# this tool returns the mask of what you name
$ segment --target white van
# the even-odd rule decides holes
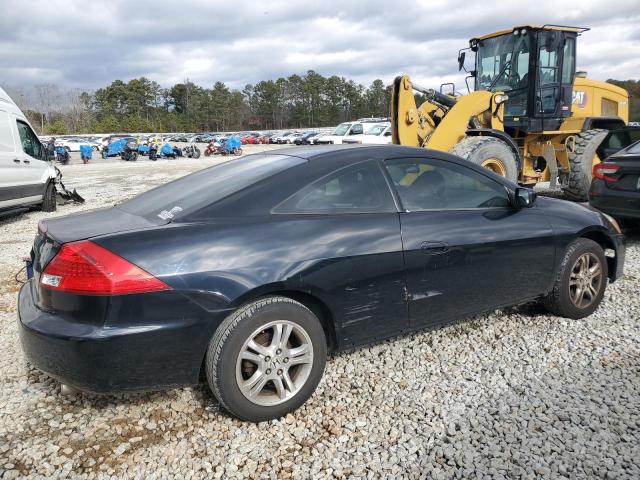
[[[22,210],[35,207],[47,212],[56,211],[56,190],[55,186],[56,170],[47,158],[45,149],[24,115],[4,90],[0,87],[0,215],[13,211]]]

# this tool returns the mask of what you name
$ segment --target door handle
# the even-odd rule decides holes
[[[423,241],[420,246],[423,253],[428,254],[443,254],[449,251],[449,247],[446,243],[437,241]]]
[[[27,159],[23,160],[23,163],[28,164],[30,164],[30,160],[25,160]]]
[[[20,159],[13,159],[13,162],[16,163],[20,163]]]

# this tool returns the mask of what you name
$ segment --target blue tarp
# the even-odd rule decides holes
[[[107,156],[116,156],[120,154],[124,149],[127,143],[127,139],[118,139],[108,145]]]
[[[55,149],[56,154],[59,154],[64,155],[66,151],[66,149],[65,148],[61,146],[56,146]]]
[[[172,146],[168,143],[165,143],[161,148],[160,153],[163,155],[174,155],[174,151]]]
[[[237,136],[232,136],[228,138],[224,144],[224,147],[230,151],[236,148],[240,148],[242,144],[240,138]]]
[[[81,157],[86,158],[92,158],[92,154],[93,150],[91,146],[89,145],[80,145],[80,151]]]
[[[143,154],[148,154],[150,147],[147,145],[142,144],[138,146],[138,153]]]

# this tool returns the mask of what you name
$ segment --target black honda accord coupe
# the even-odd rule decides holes
[[[301,406],[312,394],[322,376],[328,351],[337,351],[514,304],[539,300],[556,315],[577,319],[591,314],[602,300],[606,285],[621,276],[625,251],[617,223],[605,215],[573,203],[542,197],[457,157],[435,151],[395,146],[329,146],[287,149],[235,159],[173,181],[116,206],[44,221],[40,225],[31,254],[35,273],[19,293],[19,318],[22,346],[29,362],[71,388],[98,393],[190,385],[198,383],[202,370],[221,405],[240,418],[255,421],[276,418]]]

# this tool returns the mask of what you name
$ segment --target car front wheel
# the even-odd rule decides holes
[[[274,296],[260,299],[241,308],[225,319],[216,331],[207,351],[205,368],[209,386],[220,403],[227,411],[242,419],[257,422],[278,418],[300,407],[314,392],[322,376],[326,360],[326,339],[322,326],[314,313],[300,303],[286,297]]]
[[[607,283],[608,273],[608,266],[602,247],[592,240],[581,238],[571,243],[568,247],[563,258],[557,274],[554,286],[544,300],[544,304],[549,311],[557,315],[573,319],[579,319],[589,316],[597,309],[603,298]]]

